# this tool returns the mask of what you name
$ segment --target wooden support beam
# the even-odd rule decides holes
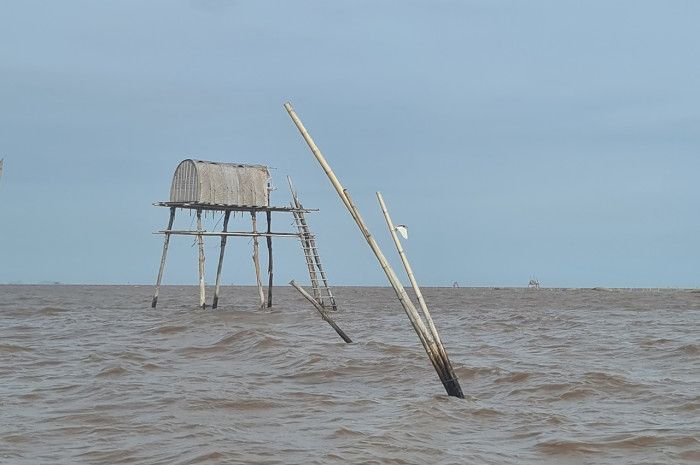
[[[159,291],[164,271],[167,253],[169,244],[170,234],[165,234],[162,256],[155,289],[154,296],[152,300],[151,307],[156,308],[158,299]],[[170,211],[170,215],[167,230],[171,230],[174,221],[176,208],[171,206]]]
[[[203,239],[202,235],[198,233],[197,238],[199,253],[199,279],[200,301],[200,308],[206,308],[205,285],[205,259]],[[202,210],[198,209],[196,213],[197,219],[197,230],[202,232]]]
[[[322,306],[309,294],[293,280],[289,284],[302,294],[315,308],[321,316],[336,332],[346,343],[352,343],[352,341],[328,314]]]
[[[220,286],[220,280],[225,251],[225,248],[227,240],[227,236],[223,235],[222,234],[221,239],[219,260],[218,262],[216,280],[215,289],[212,306],[214,309],[218,307],[219,294]],[[230,216],[230,211],[226,211],[224,216],[223,227],[223,232],[227,231],[228,224]]]
[[[264,307],[265,303],[265,296],[263,290],[259,257],[259,246],[258,235],[253,235],[253,254],[252,258],[254,263],[256,277],[256,281],[260,302],[260,308]],[[257,220],[255,211],[250,211],[251,215],[252,229],[253,233],[257,233]]]
[[[267,210],[266,214],[267,226],[267,238],[268,260],[268,278],[267,301],[267,306],[268,308],[272,307],[272,298],[273,276],[273,262],[272,247],[271,224],[271,212]]]
[[[296,210],[293,208],[287,207],[265,206],[245,206],[237,205],[237,206],[217,204],[211,204],[187,202],[157,202],[152,205],[156,206],[173,207],[177,208],[210,211],[235,211],[248,212],[252,211],[261,212],[271,211],[278,212],[286,212]],[[304,208],[303,211],[310,213],[320,211],[317,209]]]
[[[300,233],[274,232],[247,232],[231,231],[223,232],[209,231],[201,230],[203,231],[179,230],[162,230],[153,233],[156,234],[185,235],[196,236],[204,236],[251,237],[287,237],[298,238]]]

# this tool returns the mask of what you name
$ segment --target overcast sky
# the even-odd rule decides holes
[[[151,206],[154,201],[167,200],[173,169],[186,157],[274,166],[274,204],[287,205],[286,175],[292,175],[305,205],[322,209],[310,219],[332,284],[386,285],[385,278],[355,226],[281,105],[290,100],[389,255],[395,256],[373,192],[381,189],[395,222],[408,224],[411,238],[404,244],[420,282],[426,285],[521,286],[534,274],[544,286],[696,287],[700,282],[700,185],[700,1],[569,1],[565,0],[361,1],[9,1],[0,2],[0,157],[5,157],[5,171],[0,183],[0,282],[153,283],[160,258],[163,237],[151,234],[166,225],[168,210]],[[164,282],[196,284],[197,250],[191,238],[174,237]],[[277,282],[309,281],[297,241],[275,240]],[[253,284],[250,241],[230,240],[223,275],[224,283]],[[215,271],[218,239],[207,242],[209,283]],[[274,230],[291,230],[291,217],[274,215]],[[229,229],[248,228],[247,218],[236,217]],[[175,227],[189,228],[192,218],[182,213]]]

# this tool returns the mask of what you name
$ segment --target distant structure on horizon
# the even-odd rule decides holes
[[[532,277],[534,278],[531,278],[528,284],[528,288],[533,289],[538,289],[540,288],[540,284],[536,277]]]

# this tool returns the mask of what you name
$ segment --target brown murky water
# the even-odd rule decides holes
[[[292,464],[378,463],[409,464],[580,464],[700,463],[700,292],[679,290],[623,290],[425,289],[425,293],[468,400],[447,398],[401,308],[389,288],[337,288],[341,310],[336,317],[339,324],[356,342],[346,346],[293,289],[277,289],[277,306],[272,312],[255,308],[254,289],[225,287],[219,311],[194,309],[197,291],[190,287],[165,287],[157,311],[149,308],[151,288],[130,286],[0,286],[0,463],[179,464],[210,463]]]

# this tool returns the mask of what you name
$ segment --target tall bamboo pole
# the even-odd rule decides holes
[[[455,389],[455,383],[446,383],[446,371],[442,360],[439,356],[439,351],[433,338],[423,322],[393,270],[388,263],[381,250],[362,219],[357,208],[353,204],[346,189],[341,184],[297,115],[288,101],[284,106],[301,134],[309,146],[312,152],[331,182],[333,186],[358,226],[366,240],[379,262],[412,324],[419,337],[445,388],[448,395],[463,398],[464,396],[460,389]]]
[[[379,253],[378,259],[408,317],[411,324],[426,352],[440,379],[444,383],[444,375],[446,371],[443,365],[443,361],[439,356],[439,352],[432,336],[424,324],[403,286],[381,251],[378,245],[370,233],[365,224],[347,189],[343,189],[343,193],[350,207],[356,216],[356,221],[375,254]]]
[[[432,335],[435,340],[441,356],[445,362],[444,364],[448,371],[449,378],[454,379],[457,383],[457,377],[453,369],[448,356],[427,306],[424,298],[416,280],[413,272],[396,231],[383,198],[381,192],[375,192],[378,200],[389,230],[407,274],[415,293],[425,319]],[[460,384],[457,384],[458,389]]]
[[[220,279],[221,275],[226,243],[227,241],[227,236],[223,235],[221,237],[220,249],[220,253],[217,268],[217,273],[216,278],[215,289],[212,306],[214,309],[218,307],[219,294],[220,286]],[[223,225],[223,232],[227,232],[228,224],[230,216],[231,211],[226,211],[225,213]]]
[[[200,301],[200,308],[206,308],[205,291],[205,259],[203,239],[202,235],[198,233],[197,238],[199,253],[199,279]],[[202,233],[202,220],[201,216],[202,210],[198,209],[196,213],[197,219],[197,231]]]
[[[260,302],[260,308],[264,307],[265,303],[265,298],[263,290],[259,257],[259,244],[257,236],[253,236],[253,257],[252,257],[254,264],[256,276],[256,281]],[[252,232],[257,234],[257,224],[256,213],[255,211],[251,211]]]
[[[151,306],[152,308],[156,308],[159,293],[159,289],[163,276],[168,249],[170,237],[170,233],[166,233],[165,235],[162,256],[159,269],[154,295]],[[167,229],[168,231],[172,230],[175,214],[176,208],[171,206],[169,220]]]

